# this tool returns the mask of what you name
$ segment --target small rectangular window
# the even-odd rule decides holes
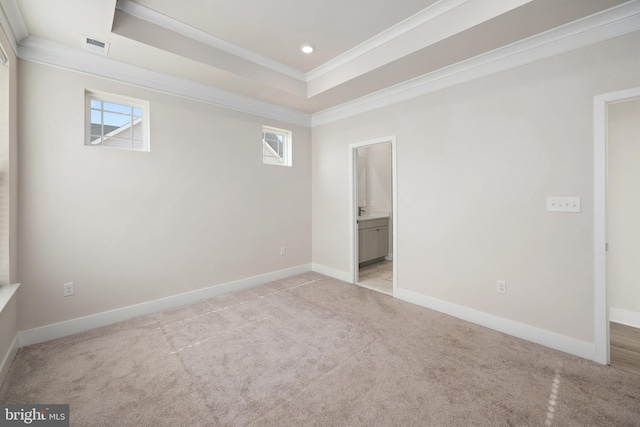
[[[100,146],[140,151],[149,151],[148,112],[148,103],[144,101],[112,95],[86,91],[86,95],[85,146]]]
[[[292,133],[290,131],[264,126],[263,129],[263,163],[268,164],[286,166],[292,166],[292,149],[291,145],[292,139]]]

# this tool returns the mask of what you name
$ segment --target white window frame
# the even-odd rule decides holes
[[[288,130],[267,126],[263,126],[262,130],[263,162],[265,164],[283,166],[292,166],[292,132]],[[265,138],[265,133],[276,135],[281,137],[283,147],[281,155],[268,144]]]
[[[17,288],[9,286],[10,281],[11,247],[10,243],[11,233],[11,222],[10,218],[14,201],[11,196],[12,180],[10,170],[12,166],[10,162],[10,130],[11,126],[10,119],[11,91],[9,90],[11,82],[11,69],[8,56],[1,43],[0,45],[0,144],[0,259],[0,313],[2,311]]]
[[[149,124],[149,103],[143,100],[117,95],[101,92],[86,90],[85,93],[85,146],[110,148],[134,151],[150,152]],[[142,112],[140,123],[141,131],[141,148],[112,146],[103,144],[103,141],[97,143],[91,140],[91,113],[92,109],[91,104],[92,100],[112,103],[134,108],[140,109]],[[108,132],[104,137],[111,136]]]

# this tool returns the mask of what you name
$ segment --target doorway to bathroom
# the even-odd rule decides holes
[[[395,137],[387,137],[350,145],[351,183],[351,212],[352,260],[351,264],[353,283],[386,294],[393,295],[397,286],[397,209]]]
[[[637,219],[640,214],[640,198],[638,182],[640,182],[640,145],[638,139],[640,132],[640,97],[609,103],[607,107],[606,174],[606,280],[609,315],[610,341],[610,366],[640,375],[640,290],[637,285],[637,279],[640,274],[640,267],[637,261],[640,250],[640,226]]]
[[[638,252],[637,237],[640,231],[633,216],[640,203],[634,184],[638,179],[633,174],[638,165],[637,122],[640,109],[640,87],[594,96],[594,257],[595,349],[594,360],[636,373],[640,373],[640,307],[637,303],[637,288],[626,279],[637,277],[633,255]],[[630,219],[624,215],[631,215]]]

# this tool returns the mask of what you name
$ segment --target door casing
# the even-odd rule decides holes
[[[611,103],[640,98],[640,87],[599,95],[594,97],[594,210],[594,310],[594,329],[595,351],[594,360],[603,364],[610,364],[609,312],[606,277],[606,213],[607,159],[606,155],[607,145],[607,106]]]
[[[350,213],[349,217],[350,221],[350,252],[351,256],[350,265],[350,271],[351,281],[354,285],[358,280],[358,252],[357,247],[358,231],[357,222],[358,210],[357,187],[358,183],[357,170],[357,149],[364,148],[376,145],[389,143],[391,144],[392,178],[392,227],[393,279],[393,294],[395,297],[398,286],[398,262],[399,258],[398,253],[398,205],[397,176],[397,152],[396,135],[349,144],[349,163]]]

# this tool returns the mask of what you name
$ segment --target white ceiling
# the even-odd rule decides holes
[[[304,113],[316,113],[452,65],[624,3],[626,0],[293,0],[197,0],[0,0],[18,43],[25,45],[45,42],[52,46],[61,46],[81,52],[81,39],[83,35],[111,43],[108,59]],[[308,56],[300,52],[298,47],[304,43],[314,44],[316,51]]]
[[[436,0],[396,0],[392,1],[368,0],[280,0],[276,1],[254,0],[193,0],[188,2],[171,0],[135,0],[138,4],[208,33],[248,51],[254,52],[307,73],[315,68],[404,20],[436,2]],[[309,42],[318,48],[313,55],[302,55],[298,46]]]

